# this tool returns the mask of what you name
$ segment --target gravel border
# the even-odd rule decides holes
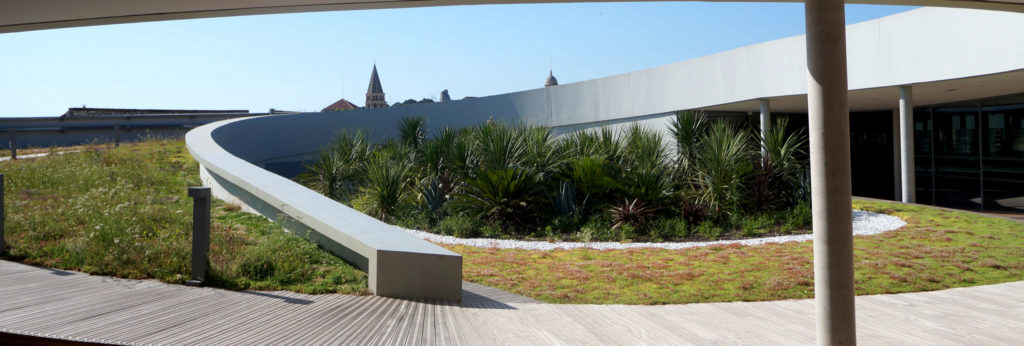
[[[807,241],[813,238],[813,234],[789,235],[761,238],[699,242],[628,243],[610,242],[556,242],[479,238],[465,239],[415,230],[405,230],[415,236],[428,241],[441,244],[464,245],[485,248],[540,250],[569,249],[586,248],[602,250],[644,248],[679,249],[717,245],[739,244],[744,245],[755,245],[803,241]],[[853,235],[873,235],[898,229],[907,224],[901,219],[894,216],[857,210],[853,210]]]

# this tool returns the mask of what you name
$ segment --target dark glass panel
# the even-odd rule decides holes
[[[931,108],[920,108],[914,110],[914,148],[915,154],[914,159],[916,194],[916,199],[917,203],[926,204],[934,204],[933,176],[932,157],[932,130]]]
[[[979,111],[979,107],[935,107],[933,111],[933,135],[935,204],[957,208],[976,209],[981,208],[981,192]]]
[[[1008,105],[984,107],[982,111],[984,128],[983,135],[983,174],[985,205],[985,210],[996,210],[1016,212],[1024,212],[1024,104],[1013,104]]]
[[[886,199],[894,199],[894,178],[892,126],[892,112],[854,112],[850,116],[851,184],[853,196],[859,196]]]

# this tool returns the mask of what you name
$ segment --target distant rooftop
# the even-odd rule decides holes
[[[343,98],[321,110],[321,112],[335,111],[339,111],[355,109],[359,108],[359,107],[347,100]]]
[[[131,109],[109,108],[92,108],[82,107],[80,108],[69,108],[67,112],[60,116],[63,118],[75,118],[101,116],[134,115],[157,115],[180,114],[212,114],[235,113],[249,113],[249,110],[187,110],[165,109]]]

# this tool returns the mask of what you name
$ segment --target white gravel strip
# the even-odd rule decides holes
[[[600,250],[642,248],[680,249],[716,245],[738,244],[743,245],[758,245],[770,243],[780,243],[802,241],[807,241],[813,238],[813,234],[789,235],[761,238],[699,242],[626,243],[612,242],[557,242],[479,238],[465,239],[415,230],[406,230],[412,234],[418,237],[434,243],[472,246],[484,248],[542,250],[589,248]],[[857,210],[853,210],[853,235],[873,235],[902,228],[907,223],[897,217],[888,215]]]
[[[18,155],[18,158],[21,159],[34,158],[46,156],[50,154],[51,153],[37,153],[35,154],[30,154]],[[4,157],[0,158],[0,162],[9,160],[12,158],[8,156],[9,157]]]

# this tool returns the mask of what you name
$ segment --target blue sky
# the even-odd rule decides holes
[[[447,88],[453,98],[484,96],[542,87],[550,65],[561,84],[643,69],[693,58],[757,43],[804,33],[803,4],[755,3],[660,2],[473,6],[270,15],[128,24],[0,34],[0,117],[60,115],[69,107],[228,109],[316,111],[342,97],[362,106],[372,65],[376,61],[389,104],[407,99],[437,98],[440,91]],[[906,11],[911,7],[848,5],[847,23],[854,23]]]

